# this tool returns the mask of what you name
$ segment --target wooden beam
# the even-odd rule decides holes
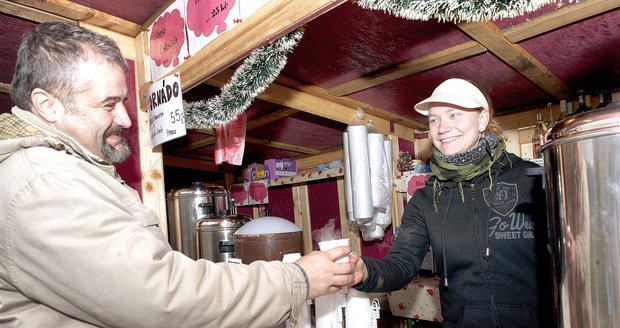
[[[324,89],[316,86],[308,85],[302,85],[285,76],[280,76],[276,79],[276,83],[279,81],[284,82],[279,84],[313,95],[320,97],[328,101],[352,108],[361,108],[367,113],[384,119],[393,122],[398,123],[406,127],[414,129],[421,129],[426,128],[426,124],[422,123],[416,121],[369,104],[347,97],[341,97],[332,95]],[[225,69],[220,72],[211,78],[206,80],[204,83],[221,88],[232,76],[235,70],[229,69]],[[276,114],[283,116],[287,112]],[[265,116],[266,119],[275,114]],[[277,115],[274,120],[281,119]]]
[[[300,111],[292,108],[285,107],[277,111],[250,121],[246,123],[246,130],[248,131],[273,122],[288,117]]]
[[[536,122],[536,114],[541,110],[543,114],[543,118],[545,122],[550,122],[550,115],[548,110],[545,106],[545,108],[538,108],[495,117],[496,120],[500,126],[504,131],[509,130],[521,128],[531,127],[535,126]],[[552,111],[553,117],[557,120],[560,114],[559,104],[553,104],[552,107]]]
[[[275,83],[282,85],[317,96],[336,103],[353,108],[359,108],[363,110],[367,113],[397,123],[410,128],[417,129],[424,128],[426,124],[372,105],[355,99],[343,96],[337,96],[330,93],[325,89],[318,86],[303,84],[287,76],[280,75],[276,78]]]
[[[215,137],[209,137],[195,142],[193,142],[188,145],[173,149],[175,153],[182,153],[189,152],[195,150],[213,145],[215,142]]]
[[[263,93],[257,96],[257,98],[287,107],[292,108],[335,121],[348,124],[357,116],[357,109],[324,99],[324,98],[297,90],[287,87],[272,83]],[[390,132],[390,121],[380,117],[366,113],[366,120],[372,120],[374,125],[381,133],[388,134],[392,134],[407,140],[414,141],[414,137],[415,129],[403,125],[398,123],[394,123],[394,132]],[[228,81],[229,78],[227,70],[208,79],[207,83],[214,85],[222,85]]]
[[[61,21],[69,23],[74,23],[74,21],[58,15],[50,13],[34,8],[26,6],[10,1],[4,0],[0,0],[0,12],[28,20],[40,23],[46,22],[50,22],[54,21],[56,22]]]
[[[309,154],[313,155],[320,154],[322,150],[300,146],[290,144],[281,142],[264,139],[256,138],[250,136],[246,136],[246,142],[260,145],[265,146],[282,149],[305,154]]]
[[[12,86],[8,83],[0,82],[0,92],[9,94],[10,86]]]
[[[504,37],[501,29],[491,22],[475,22],[471,23],[461,23],[457,25],[460,29],[487,49],[497,57],[549,94],[553,96],[557,99],[569,99],[573,97],[573,91],[542,64],[519,45],[511,43]]]
[[[206,45],[194,55],[167,74],[179,73],[181,78],[181,87],[184,92],[203,82],[204,80],[230,66],[246,56],[253,50],[291,31],[304,23],[347,1],[345,0],[271,0],[248,18],[239,24],[232,30],[219,36],[211,42]],[[146,94],[149,86],[144,85],[140,94]]]
[[[394,68],[375,75],[366,76],[338,85],[327,90],[331,95],[340,96],[350,94],[403,77],[432,69],[485,52],[487,50],[474,41],[470,41],[426,56],[414,59],[399,65]],[[587,0],[560,8],[550,13],[535,18],[506,29],[502,32],[511,43],[516,43],[573,23],[620,7],[620,2],[616,0]]]
[[[292,195],[294,207],[294,214],[295,224],[299,226],[302,230],[302,236],[304,248],[304,254],[309,254],[312,250],[312,232],[309,201],[307,184],[301,184],[292,186]]]
[[[81,23],[80,27],[81,26],[88,29],[103,35],[107,36],[115,41],[121,52],[124,58],[129,59],[135,62],[136,58],[136,39],[132,37],[116,32],[94,25],[87,23]]]
[[[352,108],[361,109],[368,114],[393,122],[412,129],[418,129],[425,128],[426,124],[414,120],[409,118],[386,110],[348,97],[339,96],[335,96],[331,94],[326,90],[317,86],[311,86],[309,85],[300,87],[299,86],[298,90],[320,97],[326,100]]]
[[[35,0],[14,0],[14,2],[33,8],[78,22],[83,22],[110,30],[133,37],[138,36],[142,30],[140,25],[134,23],[73,2],[66,0],[49,0],[45,1]]]
[[[358,78],[331,88],[326,91],[332,95],[339,96],[350,94],[381,84],[397,79],[445,65],[452,62],[483,53],[487,50],[474,41],[470,41],[435,53],[408,61],[399,65],[392,69],[375,75]]]
[[[346,203],[346,199],[344,178],[339,178],[336,180],[338,191],[338,199],[340,220],[341,230],[341,234],[342,238],[349,238],[350,245],[351,247],[351,251],[356,253],[357,255],[361,255],[361,245],[360,232],[356,224],[350,223],[347,216]]]
[[[620,7],[620,1],[616,0],[586,0],[569,5],[565,5],[557,10],[529,20],[510,28],[504,29],[504,35],[510,42],[515,43],[531,38],[574,23],[603,13]]]
[[[150,120],[149,113],[138,109],[145,105],[147,99],[139,97],[138,87],[150,78],[150,71],[148,68],[148,48],[146,47],[148,38],[148,33],[142,32],[135,40],[136,57],[137,57],[135,68],[135,78],[136,82],[135,86],[137,101],[137,122],[139,137],[139,155],[141,178],[142,201],[144,205],[154,211],[160,220],[160,227],[163,233],[167,236],[167,225],[166,196],[165,192],[162,153],[162,146],[158,146],[153,149],[151,145],[150,130]]]
[[[322,164],[328,163],[333,160],[343,160],[344,156],[342,148],[331,151],[325,151],[319,154],[296,159],[297,161],[298,172],[310,169],[315,170],[316,167]]]
[[[170,155],[163,155],[163,161],[164,165],[168,166],[194,170],[214,172],[223,173],[238,173],[239,167],[228,164],[224,164],[216,165],[212,158],[204,158],[186,157]]]
[[[274,141],[266,139],[258,138],[246,135],[245,142],[261,145],[268,147],[282,149],[300,153],[305,154],[309,154],[313,155],[316,154],[321,153],[321,150],[312,148],[295,145],[287,143]],[[193,150],[211,145],[216,141],[213,137],[213,139],[209,138],[208,140],[203,140],[192,143],[191,145],[175,149],[175,152],[185,152],[191,150]],[[195,131],[209,135],[215,135],[214,129],[201,129]]]

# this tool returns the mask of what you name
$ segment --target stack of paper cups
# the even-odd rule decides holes
[[[342,326],[343,318],[342,312],[344,305],[346,302],[346,297],[343,290],[337,292],[339,293],[319,297],[315,299],[316,328],[333,328]],[[349,246],[349,238],[345,238],[343,239],[332,240],[326,241],[322,241],[318,243],[321,251],[325,251],[338,246]],[[350,256],[346,255],[334,261],[337,263],[347,263]]]
[[[349,246],[350,242],[348,237],[343,239],[339,239],[326,241],[322,241],[318,243],[321,251],[325,251],[333,248],[339,246]],[[338,259],[334,262],[339,263],[348,263],[349,259],[349,255],[346,255],[341,258]]]

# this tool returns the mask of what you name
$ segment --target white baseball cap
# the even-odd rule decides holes
[[[466,108],[482,108],[487,110],[490,108],[487,100],[483,93],[474,85],[472,83],[462,79],[456,78],[452,78],[443,82],[435,88],[431,96],[416,104],[413,108],[422,115],[428,115],[429,107],[429,103],[438,102],[446,103]]]

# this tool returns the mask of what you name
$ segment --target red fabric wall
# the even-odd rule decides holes
[[[295,222],[294,207],[292,192],[292,185],[285,185],[287,186],[272,187],[268,189],[269,197],[269,203],[264,207],[270,209],[270,215],[273,216],[284,218],[294,223]],[[261,215],[265,215],[262,212]]]
[[[139,148],[139,132],[137,118],[137,103],[135,83],[135,66],[133,61],[127,60],[129,67],[125,76],[128,89],[128,98],[125,104],[127,110],[130,118],[133,123],[126,135],[130,148],[132,152],[129,158],[125,162],[114,164],[119,174],[128,185],[135,189],[141,194],[141,174]]]
[[[311,225],[313,232],[326,226],[331,219],[334,219],[334,229],[328,232],[338,231],[337,238],[340,238],[341,234],[340,218],[338,194],[336,179],[332,178],[333,179],[314,181],[308,183],[308,194],[310,211]],[[313,250],[319,250],[318,241],[313,239]],[[336,238],[328,238],[332,240]]]

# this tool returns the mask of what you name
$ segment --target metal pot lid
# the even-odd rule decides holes
[[[571,116],[557,123],[546,135],[543,150],[558,144],[568,142],[602,136],[605,135],[620,133],[620,102],[615,102],[606,107],[593,110]]]
[[[245,224],[234,233],[234,235],[255,235],[264,234],[283,233],[298,232],[302,230],[296,225],[294,223],[283,218],[272,216],[268,216],[255,219]]]
[[[167,198],[175,198],[198,197],[224,195],[228,194],[227,190],[224,187],[206,183],[197,181],[192,183],[192,185],[188,187],[184,187],[171,190],[168,194]]]
[[[226,215],[204,218],[199,220],[196,224],[196,229],[198,230],[202,229],[217,228],[233,228],[241,226],[251,221],[251,217],[246,215],[239,214],[237,215]]]

